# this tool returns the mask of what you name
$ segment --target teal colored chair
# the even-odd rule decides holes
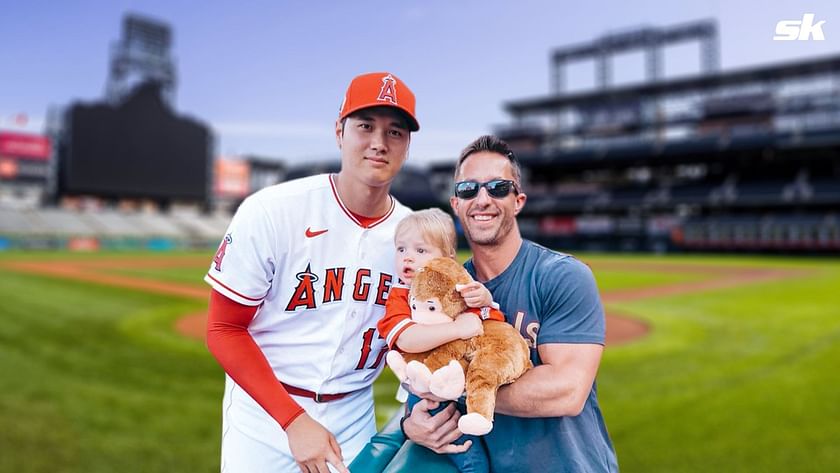
[[[403,410],[398,410],[394,417],[375,435],[349,466],[351,473],[394,473],[398,472],[437,473],[457,473],[457,469],[446,456],[437,454],[426,448],[406,439],[400,428],[400,420],[403,414]]]

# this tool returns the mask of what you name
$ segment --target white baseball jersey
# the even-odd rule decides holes
[[[412,211],[392,198],[391,209],[380,219],[365,229],[339,199],[332,176],[324,174],[279,184],[262,190],[247,198],[236,212],[205,279],[217,291],[236,302],[259,307],[249,327],[249,332],[266,357],[277,378],[287,384],[321,394],[346,393],[370,387],[384,365],[385,344],[376,330],[377,321],[383,316],[386,297],[396,275],[393,238],[396,224]],[[226,423],[236,424],[236,418],[253,422],[255,412],[263,412],[260,422],[282,435],[278,425],[228,377],[226,392]],[[372,405],[372,396],[364,395],[323,403],[327,405],[353,399]],[[337,434],[347,427],[327,422],[326,428]],[[313,403],[294,397],[309,412]],[[359,405],[355,413],[372,411],[372,406]],[[356,422],[355,417],[346,415],[335,422]],[[227,415],[229,406],[233,408],[232,417]],[[253,427],[240,425],[240,431]]]

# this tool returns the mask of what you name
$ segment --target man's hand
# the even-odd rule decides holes
[[[290,450],[302,473],[329,473],[327,462],[336,468],[340,473],[350,473],[348,468],[344,465],[340,447],[334,435],[307,414],[303,413],[293,421],[286,429]]]
[[[443,410],[431,417],[429,410],[438,407],[439,402],[422,399],[413,408],[410,416],[403,421],[403,429],[407,437],[419,444],[437,453],[442,454],[462,453],[469,449],[472,444],[471,440],[466,441],[463,445],[456,445],[452,443],[463,434],[458,430],[457,425],[460,414],[455,408],[455,404],[451,403]]]
[[[492,305],[493,301],[491,293],[484,285],[477,281],[473,281],[467,284],[456,284],[455,288],[464,299],[468,307],[474,308],[478,308]]]
[[[464,312],[466,313],[459,314],[453,322],[455,331],[460,339],[468,339],[473,337],[483,335],[483,324],[480,318],[476,314]]]

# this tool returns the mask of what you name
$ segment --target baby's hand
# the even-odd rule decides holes
[[[464,299],[468,307],[474,308],[478,308],[487,306],[491,306],[493,302],[491,293],[484,285],[477,281],[473,281],[467,284],[456,284],[455,288]]]
[[[460,339],[468,339],[473,337],[483,335],[483,325],[481,320],[477,315],[470,313],[462,313],[456,317],[456,318],[453,322],[456,332]]]

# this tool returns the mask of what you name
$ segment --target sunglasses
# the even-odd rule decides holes
[[[512,190],[515,195],[519,193],[515,183],[511,180],[499,179],[494,179],[489,181],[481,183],[476,181],[463,181],[455,183],[455,196],[462,199],[472,199],[476,197],[482,187],[487,189],[488,194],[494,198],[500,199],[506,197]]]

